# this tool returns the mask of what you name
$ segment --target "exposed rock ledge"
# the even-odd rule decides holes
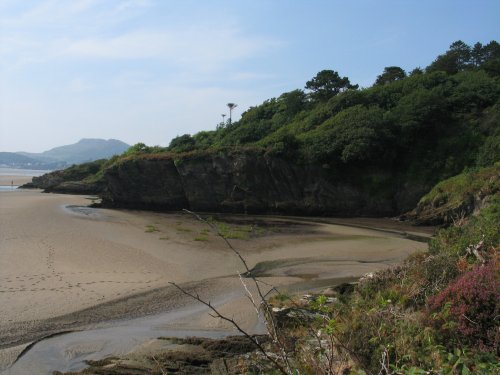
[[[401,216],[402,219],[408,220],[417,225],[448,225],[461,218],[467,217],[475,214],[495,199],[500,199],[500,163],[489,167],[463,173],[441,182],[434,187],[429,193],[422,198],[415,209]]]
[[[136,156],[121,160],[105,170],[104,177],[106,187],[102,197],[104,206],[164,210],[175,210],[186,208],[198,211],[208,211],[250,213],[278,213],[312,215],[362,216],[393,216],[413,207],[428,187],[407,183],[400,186],[387,186],[382,189],[375,189],[368,183],[362,183],[359,178],[355,181],[346,174],[339,176],[326,167],[315,165],[298,165],[256,150],[239,150],[231,152],[208,152],[191,155],[169,155],[165,154]],[[371,176],[362,175],[366,182],[374,179],[390,181],[391,177],[387,172],[373,171]]]

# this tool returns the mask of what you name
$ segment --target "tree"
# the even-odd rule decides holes
[[[388,66],[390,67],[385,67],[383,73],[377,77],[375,84],[376,85],[384,85],[392,82],[398,80],[402,79],[406,77],[406,73],[402,68],[395,66]]]
[[[419,67],[414,68],[411,72],[409,73],[410,77],[418,75],[422,75],[424,73],[423,70]]]
[[[471,50],[471,62],[474,67],[477,67],[481,66],[484,61],[484,48],[480,42],[477,42],[473,47]]]
[[[229,125],[233,124],[232,123],[232,110],[237,107],[237,104],[233,103],[228,103],[227,105],[229,109],[230,113],[229,118]]]
[[[284,112],[291,117],[299,112],[305,108],[306,104],[306,94],[301,90],[297,89],[290,92],[284,93],[277,99],[280,105],[280,111]]]
[[[124,155],[143,154],[148,154],[164,152],[166,148],[159,146],[148,146],[142,142],[138,143],[137,143],[130,147],[125,151]]]
[[[315,100],[322,101],[326,101],[339,93],[348,89],[357,89],[359,85],[352,85],[347,77],[340,77],[337,71],[329,70],[322,70],[311,80],[306,82],[305,89],[311,90],[310,97]]]
[[[482,54],[483,62],[480,67],[493,76],[496,76],[500,75],[500,45],[497,41],[492,41],[486,45],[482,49]]]
[[[192,136],[188,134],[184,134],[184,135],[173,138],[169,145],[168,149],[171,151],[178,152],[187,152],[193,150],[195,147],[195,140]]]
[[[466,69],[471,66],[471,47],[462,41],[458,40],[450,45],[449,50],[445,54],[439,55],[433,63],[427,67],[427,71],[431,72],[434,71],[443,71],[449,74],[454,74],[458,72]]]

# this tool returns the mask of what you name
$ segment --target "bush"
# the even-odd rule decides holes
[[[498,317],[499,313],[498,301],[500,297],[500,284],[498,280],[499,267],[492,261],[489,265],[477,265],[470,271],[460,276],[452,282],[440,293],[428,299],[429,308],[433,318],[434,323],[448,344],[454,345],[459,344],[464,344],[478,347],[483,351],[494,352],[498,351],[498,342],[500,338]]]

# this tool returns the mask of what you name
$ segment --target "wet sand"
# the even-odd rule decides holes
[[[89,197],[41,193],[37,191],[0,192],[0,369],[11,361],[24,345],[56,332],[102,326],[111,320],[145,316],[197,305],[169,284],[171,280],[211,300],[219,300],[221,310],[240,320],[245,328],[252,329],[258,323],[255,314],[246,298],[237,273],[245,271],[240,261],[216,234],[207,232],[207,225],[187,214],[177,213],[166,214],[136,211],[81,208],[90,203]],[[354,278],[399,262],[413,252],[426,249],[426,243],[409,240],[401,233],[409,229],[391,220],[359,221],[358,225],[384,227],[385,231],[331,224],[323,219],[321,223],[295,218],[265,217],[238,217],[233,218],[242,226],[260,225],[255,238],[230,240],[265,281],[283,288],[314,284],[319,281],[330,285],[339,280]],[[209,317],[206,310],[177,318],[171,325],[185,329],[231,329],[228,325]],[[357,224],[354,220],[338,224]],[[429,235],[429,230],[423,229],[424,235]]]
[[[11,184],[14,186],[20,186],[27,183],[32,181],[33,176],[13,175],[0,175],[0,186],[11,186]]]

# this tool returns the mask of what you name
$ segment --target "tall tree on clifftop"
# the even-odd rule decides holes
[[[402,68],[395,66],[388,66],[390,67],[385,67],[383,73],[377,77],[375,84],[376,85],[382,85],[387,84],[394,81],[402,79],[406,77],[406,73]]]
[[[462,41],[458,40],[450,45],[449,50],[445,54],[437,56],[436,60],[427,67],[427,71],[443,71],[449,74],[454,74],[460,71],[464,70],[470,65],[471,55],[471,47]]]
[[[347,89],[357,89],[359,85],[352,85],[347,77],[340,77],[337,71],[329,70],[322,70],[312,79],[306,82],[305,88],[311,91],[309,95],[313,100],[322,101],[326,101],[332,97]]]

